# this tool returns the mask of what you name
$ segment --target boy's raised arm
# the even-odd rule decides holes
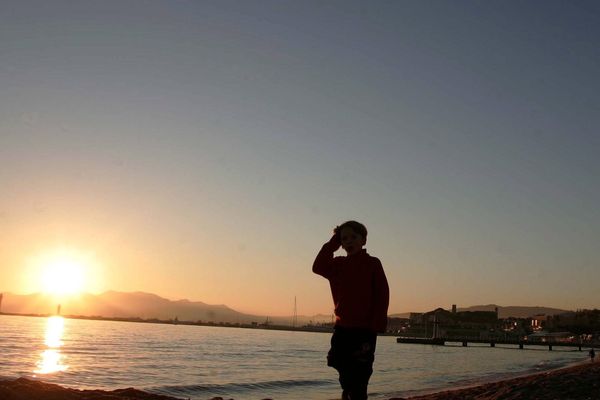
[[[338,250],[341,244],[337,235],[333,235],[333,236],[328,242],[324,244],[316,257],[312,267],[313,272],[322,276],[329,279],[332,274],[333,270],[333,262],[334,258],[333,256],[334,252]]]

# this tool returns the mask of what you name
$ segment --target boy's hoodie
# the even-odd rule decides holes
[[[335,307],[336,325],[347,328],[361,328],[381,333],[385,332],[387,324],[387,314],[389,299],[389,289],[386,277],[381,263],[378,258],[370,256],[364,249],[355,254],[348,256],[333,257],[333,253],[338,247],[329,242],[322,247],[313,264],[313,271],[329,280]]]

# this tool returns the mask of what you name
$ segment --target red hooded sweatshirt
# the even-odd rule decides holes
[[[333,254],[337,246],[329,242],[322,247],[313,264],[313,272],[322,276],[329,280],[335,308],[336,326],[367,329],[381,333],[385,332],[387,324],[387,313],[389,301],[389,289],[386,277],[380,259],[371,256],[363,249],[357,253],[349,256],[334,257]]]

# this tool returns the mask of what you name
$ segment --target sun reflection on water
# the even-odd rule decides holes
[[[60,348],[63,344],[62,339],[64,328],[64,318],[59,316],[53,316],[48,318],[46,325],[45,338],[45,345],[48,347],[41,353],[41,357],[37,364],[36,363],[37,369],[33,371],[39,374],[47,374],[64,371],[69,367],[63,363],[64,357],[60,352]]]

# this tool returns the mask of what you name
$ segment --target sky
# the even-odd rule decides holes
[[[189,299],[264,315],[292,315],[296,296],[298,314],[332,313],[333,305],[327,281],[311,272],[312,261],[337,224],[354,218],[368,227],[367,251],[382,261],[391,288],[390,313],[484,304],[545,306],[569,309],[600,307],[598,239],[600,235],[600,3],[592,1],[177,1],[18,1],[2,1],[0,8],[0,291],[25,294],[43,290],[42,271],[55,254],[67,254],[86,271],[82,289],[96,294],[108,290],[152,292],[171,299]]]

